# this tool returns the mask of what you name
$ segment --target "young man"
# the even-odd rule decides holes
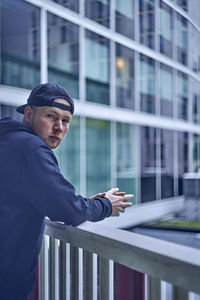
[[[90,198],[85,198],[80,195],[76,195],[74,188],[61,174],[55,157],[51,149],[56,148],[64,138],[69,128],[69,124],[74,111],[74,102],[65,89],[55,84],[48,83],[36,86],[32,91],[25,105],[18,107],[17,111],[24,114],[23,124],[8,118],[0,120],[0,190],[1,194],[0,203],[0,238],[2,242],[0,248],[0,300],[27,300],[29,293],[33,287],[36,276],[36,267],[43,234],[45,215],[52,220],[64,222],[75,226],[87,220],[92,221],[99,221],[111,215],[117,216],[132,204],[127,201],[134,196],[123,193],[117,193],[118,189],[112,189],[105,193],[100,193]]]

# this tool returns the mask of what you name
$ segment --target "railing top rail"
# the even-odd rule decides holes
[[[146,236],[113,228],[109,228],[101,225],[89,222],[86,222],[77,227],[67,226],[63,224],[47,221],[45,229],[45,234],[52,236],[57,239],[62,240],[73,245],[74,246],[82,248],[87,251],[95,253],[106,258],[127,266],[128,267],[174,284],[175,285],[180,286],[190,291],[200,293],[200,252],[199,250]]]
[[[175,213],[180,212],[184,209],[184,196],[179,196],[179,197],[163,199],[135,205],[127,209],[126,209],[125,213],[121,214],[118,218],[107,218],[102,221],[98,222],[98,224],[114,228],[129,228],[141,224],[154,221],[162,218],[168,216],[173,216]]]

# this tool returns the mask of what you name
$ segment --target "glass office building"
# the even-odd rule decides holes
[[[200,8],[200,0],[125,0],[0,0],[0,117],[10,115],[20,121],[21,116],[15,112],[16,106],[24,103],[30,91],[35,85],[49,81],[63,85],[75,99],[76,109],[67,138],[55,152],[58,158],[61,170],[67,179],[75,185],[76,191],[89,196],[116,186],[129,193],[135,193],[135,202],[142,202],[182,195],[182,177],[185,172],[198,172],[200,167],[200,22],[199,14]]]

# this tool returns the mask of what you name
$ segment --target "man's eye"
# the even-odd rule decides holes
[[[47,117],[49,118],[53,118],[55,117],[51,114],[47,114]]]
[[[62,122],[65,123],[69,123],[69,120],[67,119],[63,119]]]

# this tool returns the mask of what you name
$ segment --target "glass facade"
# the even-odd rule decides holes
[[[86,47],[86,52],[85,50],[86,55],[85,59],[86,63],[86,97],[88,101],[101,103],[102,104],[109,104],[109,84],[110,80],[109,63],[109,40],[101,36],[90,31],[86,31],[86,41],[85,39]]]
[[[47,5],[45,0],[36,1],[14,0],[0,0],[0,71],[0,117],[11,115],[14,119],[22,120],[22,116],[16,113],[15,108],[26,99],[28,91],[41,82],[48,81],[57,83],[65,87],[76,100],[75,111],[67,137],[55,152],[63,175],[75,185],[77,193],[84,193],[89,196],[116,186],[129,193],[135,193],[134,202],[148,201],[181,195],[183,191],[182,185],[184,173],[191,171],[198,172],[200,167],[200,29],[199,13],[200,5],[198,0],[187,1],[183,0],[166,1],[162,0],[49,0]]]
[[[140,101],[141,111],[151,113],[155,113],[155,61],[152,59],[143,55],[140,55],[140,87],[139,85],[140,91]]]
[[[85,3],[85,16],[98,23],[107,27],[109,27],[110,23],[109,21],[110,17],[110,0],[86,0]]]
[[[137,182],[136,163],[136,156],[135,145],[136,141],[135,136],[135,127],[129,124],[117,123],[116,131],[117,155],[117,164],[116,162],[117,168],[116,179],[117,185],[120,189],[121,190],[125,191],[128,193],[132,193],[136,196],[134,197],[137,198],[137,190],[136,186]]]
[[[165,65],[161,64],[160,67],[160,97],[161,105],[160,103],[161,111],[161,115],[165,116],[169,116],[172,117],[173,115],[173,78],[172,69],[168,67]]]
[[[61,18],[51,14],[48,14],[48,25],[47,29],[48,37],[48,81],[57,83],[65,87],[73,97],[79,99],[79,75],[78,77],[79,69],[79,30],[78,26]]]
[[[134,109],[134,52],[131,50],[118,44],[116,46],[116,97],[117,105],[121,107],[125,107],[127,108]]]
[[[155,1],[153,0],[140,0],[139,3],[139,18],[140,38],[140,43],[141,43],[150,48],[155,49]]]
[[[173,45],[173,26],[172,9],[164,3],[161,0],[160,2],[160,13],[159,17],[160,21],[160,30],[159,35],[160,45],[160,52],[163,54],[167,56],[172,57]]]
[[[116,32],[120,33],[130,38],[134,39],[134,1],[130,0],[126,0],[126,5],[124,5],[124,1],[122,0],[115,0],[115,22]]]
[[[87,195],[91,196],[95,194],[99,191],[103,192],[110,189],[111,183],[111,162],[110,155],[111,157],[110,146],[110,122],[93,119],[86,119],[86,179],[87,183],[86,187]]]
[[[155,128],[147,127],[141,127],[141,163],[140,161],[141,167],[141,202],[151,201],[156,199],[157,198],[156,191],[156,183],[157,163],[156,159],[157,155],[157,151],[156,147],[157,143],[157,137],[156,130]]]
[[[1,24],[1,66],[1,84],[30,89],[34,86],[40,83],[40,9],[21,0],[1,0],[1,16],[0,20]]]
[[[76,12],[79,12],[79,0],[50,0],[60,5],[64,6],[64,7]]]

